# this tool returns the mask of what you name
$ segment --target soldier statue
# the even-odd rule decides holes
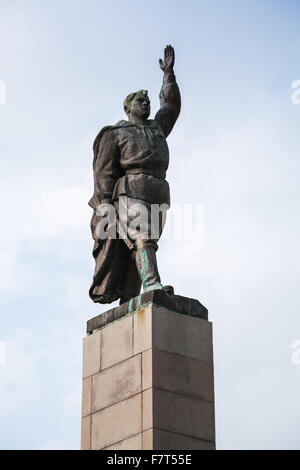
[[[94,174],[94,193],[89,203],[93,210],[91,228],[94,242],[93,254],[96,264],[92,285],[89,292],[92,301],[102,303],[110,303],[120,298],[120,305],[140,294],[141,286],[144,292],[154,289],[163,289],[169,293],[173,293],[173,287],[162,285],[157,265],[156,253],[160,236],[163,228],[163,220],[159,224],[158,233],[155,237],[151,236],[151,207],[158,204],[170,206],[170,191],[166,176],[169,163],[169,152],[166,139],[172,130],[180,112],[181,104],[180,93],[173,70],[175,58],[174,48],[168,44],[164,51],[164,60],[160,59],[159,63],[164,75],[160,95],[160,107],[153,120],[149,119],[150,113],[150,101],[146,89],[129,94],[124,101],[124,110],[129,120],[120,120],[116,125],[104,127],[96,137],[93,148],[94,152],[93,170]],[[103,217],[100,207],[111,205],[115,208],[117,232],[120,235],[120,213],[125,199],[128,218],[126,236],[100,238],[97,228]],[[149,218],[145,228],[132,228],[130,223],[132,219],[130,209],[139,204],[146,208]]]

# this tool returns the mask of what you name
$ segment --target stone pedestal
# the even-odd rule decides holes
[[[84,338],[83,349],[82,439],[82,449],[133,450],[187,450],[198,449],[209,450],[215,448],[212,324],[207,320],[207,310],[198,301],[168,294],[161,291],[153,291],[139,296],[129,303],[108,311],[88,321],[88,335]]]

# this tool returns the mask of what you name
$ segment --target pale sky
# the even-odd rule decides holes
[[[94,267],[89,224],[92,210],[86,205],[93,192],[92,165],[92,142],[100,128],[124,118],[122,103],[127,94],[138,89],[148,89],[154,116],[159,104],[158,95],[163,77],[158,62],[166,44],[172,44],[176,51],[175,71],[182,95],[182,113],[169,139],[170,163],[168,175],[173,203],[204,204],[204,244],[196,251],[185,242],[165,240],[161,242],[158,257],[163,283],[174,285],[177,294],[196,298],[207,307],[214,326],[214,346],[217,449],[300,449],[300,365],[292,363],[293,343],[300,338],[299,198],[299,137],[300,105],[292,104],[292,82],[300,79],[300,4],[298,0],[187,0],[183,1],[107,0],[0,0],[0,81],[5,82],[6,104],[0,104],[0,200],[2,219],[0,238],[0,291],[1,315],[0,344],[5,344],[6,362],[0,361],[0,449],[78,449],[80,444],[81,346],[87,320],[115,305],[96,305],[89,300],[88,293]]]

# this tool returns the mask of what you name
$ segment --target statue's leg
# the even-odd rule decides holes
[[[136,264],[137,268],[143,287],[144,292],[155,288],[159,289],[163,288],[157,266],[156,252],[158,248],[157,242],[154,240],[145,240],[138,238],[136,241]]]
[[[131,198],[127,199],[129,217],[128,218],[128,234],[130,239],[134,240],[135,250],[135,258],[137,270],[143,287],[143,292],[155,288],[162,288],[162,286],[158,270],[156,256],[156,252],[158,248],[157,242],[160,235],[159,226],[157,227],[155,232],[157,239],[151,239],[151,204],[147,202]]]
[[[125,276],[122,288],[122,295],[120,299],[120,305],[139,295],[141,288],[141,280],[137,268],[135,257],[135,250],[132,250],[130,256],[127,270]]]
[[[122,303],[139,294],[141,285],[143,286],[143,293],[155,289],[163,289],[170,293],[174,293],[171,286],[162,286],[157,264],[156,253],[158,247],[157,243],[162,232],[162,218],[160,217],[157,230],[153,231],[156,235],[155,239],[151,238],[152,233],[151,228],[151,204],[144,201],[126,197],[126,208],[122,207],[123,213],[127,215],[126,223],[127,227],[127,238],[124,240],[128,247],[134,247],[135,266],[128,267],[128,273],[124,281],[124,286],[126,286],[126,295],[122,295],[121,302]],[[138,214],[142,214],[146,215],[146,223],[144,224],[140,218],[137,225],[134,223]],[[121,205],[125,203],[125,199],[121,199]],[[118,216],[120,213],[120,204],[118,210]],[[123,227],[125,225],[123,220]]]

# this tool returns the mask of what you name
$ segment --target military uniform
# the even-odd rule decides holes
[[[141,236],[132,237],[129,232],[125,240],[98,240],[96,234],[96,228],[99,218],[97,214],[97,208],[101,203],[108,202],[114,203],[119,215],[118,206],[120,195],[128,198],[129,206],[137,202],[145,203],[150,211],[151,204],[163,204],[170,205],[170,194],[169,185],[165,178],[169,162],[169,152],[166,138],[171,131],[180,112],[180,92],[174,74],[166,74],[164,78],[160,94],[160,108],[156,115],[154,120],[147,120],[142,126],[129,121],[120,121],[114,126],[108,126],[102,129],[96,138],[94,145],[94,194],[89,203],[94,210],[91,226],[95,244],[93,253],[96,260],[96,267],[93,282],[90,291],[90,296],[95,302],[108,303],[120,298],[122,302],[128,300],[139,293],[142,281],[144,287],[160,283],[156,262],[157,239],[146,238]],[[144,277],[140,274],[144,271]],[[161,225],[159,237],[162,229]]]

